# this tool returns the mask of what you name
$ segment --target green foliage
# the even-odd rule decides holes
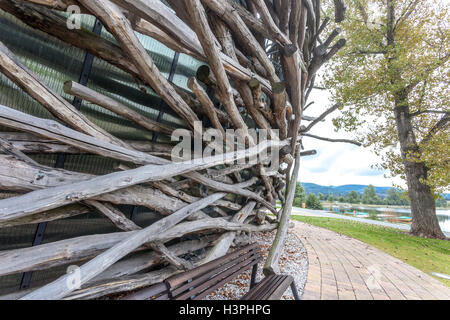
[[[361,200],[363,204],[382,204],[383,201],[378,196],[376,193],[373,185],[370,185],[364,189]]]
[[[355,204],[360,203],[360,198],[359,194],[355,191],[351,191],[347,196],[345,200],[346,201],[350,203]]]
[[[309,193],[306,199],[306,207],[310,209],[319,210],[323,210],[323,207],[320,201],[316,195],[312,193]]]
[[[448,201],[442,198],[440,198],[436,200],[436,205],[437,207],[446,208],[448,207],[447,202]]]
[[[402,193],[398,191],[394,188],[390,188],[392,189],[387,190],[385,200],[384,198],[384,203],[388,205],[409,205],[409,203],[408,199],[406,199]]]
[[[405,179],[404,168],[400,152],[394,108],[407,106],[412,117],[415,138],[419,148],[419,153],[406,155],[410,159],[414,156],[416,161],[424,162],[429,170],[425,182],[436,192],[443,192],[450,183],[450,149],[448,145],[450,138],[449,122],[440,130],[434,129],[438,121],[444,117],[443,112],[450,112],[449,104],[450,88],[449,56],[450,48],[450,18],[448,1],[438,0],[392,0],[394,11],[394,21],[392,38],[389,34],[388,5],[386,0],[347,0],[347,18],[339,25],[330,24],[324,32],[329,32],[338,26],[342,29],[341,36],[347,40],[347,44],[327,66],[323,85],[332,91],[333,100],[343,103],[346,107],[333,122],[337,130],[341,129],[352,132],[367,147],[371,146],[383,161],[377,165],[382,169],[389,170],[391,175]],[[331,10],[333,1],[328,0],[327,4]],[[401,93],[404,97],[399,104],[398,97]],[[433,113],[423,112],[432,109]]]
[[[294,200],[293,205],[296,207],[301,207],[303,202],[304,204],[306,200],[305,188],[304,190],[304,188],[301,184],[300,182],[297,182],[294,196]]]
[[[333,195],[328,195],[327,200],[329,202],[333,203],[335,199],[334,199]]]

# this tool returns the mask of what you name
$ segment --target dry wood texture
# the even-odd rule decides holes
[[[339,27],[328,35],[322,35],[331,17],[321,17],[320,1],[303,0],[191,0],[167,1],[172,8],[159,0],[0,0],[0,9],[12,15],[30,27],[57,39],[65,45],[79,48],[131,75],[144,92],[154,91],[187,129],[179,130],[126,104],[113,91],[101,93],[68,78],[60,93],[50,87],[23,63],[8,46],[0,41],[0,72],[52,114],[57,121],[40,118],[0,104],[0,126],[9,130],[0,133],[0,191],[11,193],[0,200],[0,228],[60,220],[94,211],[99,219],[107,219],[118,232],[75,237],[28,248],[0,251],[0,277],[35,270],[44,270],[74,262],[81,263],[80,288],[68,284],[74,274],[69,273],[39,288],[17,292],[1,298],[10,299],[90,299],[147,286],[159,282],[176,273],[223,256],[239,237],[239,233],[279,229],[265,266],[265,273],[275,273],[286,233],[302,156],[316,154],[315,150],[300,152],[301,136],[331,141],[356,142],[315,136],[308,132],[341,104],[334,105],[316,119],[303,114],[317,72],[346,42],[339,38]],[[190,92],[170,82],[159,69],[135,32],[154,38],[173,50],[190,56],[205,63],[187,83]],[[119,138],[95,123],[65,99],[63,94],[75,97],[125,119],[134,126],[153,133],[153,140],[130,141]],[[41,154],[89,155],[117,161],[111,173],[97,175],[50,167],[29,158]],[[116,40],[101,36],[84,29],[68,29],[62,12],[72,5],[78,5],[82,13],[95,16]],[[121,211],[119,205],[140,206],[154,218],[149,225],[139,225]],[[180,151],[178,142],[159,142],[157,137],[181,136],[193,142]],[[340,23],[345,17],[345,2],[336,0],[335,20]],[[202,262],[192,263],[188,255],[204,248]],[[284,207],[278,213],[274,205],[279,198]],[[270,210],[278,219],[266,215]],[[186,158],[186,152],[194,155]]]

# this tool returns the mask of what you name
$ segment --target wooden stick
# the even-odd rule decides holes
[[[274,5],[278,15],[280,23],[279,24],[280,31],[284,33],[285,35],[289,36],[289,19],[291,8],[291,1],[293,0],[274,0]]]
[[[268,58],[265,52],[261,47],[240,16],[228,2],[216,0],[204,0],[204,3],[220,17],[226,22],[238,38],[242,45],[248,48],[252,53],[261,63],[268,72],[270,81],[275,82],[279,82],[279,79],[272,64]]]
[[[0,41],[0,71],[3,73],[35,99],[49,111],[58,118],[72,127],[77,129],[84,133],[97,136],[99,139],[121,146],[126,146],[123,142],[108,133],[104,130],[100,128],[89,120],[70,104],[42,82],[35,74],[19,61],[7,47]]]
[[[80,271],[81,276],[80,283],[85,283],[100,273],[127,254],[137,248],[142,244],[154,240],[157,234],[172,227],[190,214],[203,208],[221,197],[226,195],[222,193],[218,193],[210,196],[186,207],[168,217],[161,220],[144,229],[137,231],[132,235],[128,237],[100,255],[81,266]],[[22,298],[22,300],[32,300],[55,299],[59,299],[64,297],[75,289],[67,287],[67,281],[70,275],[65,275],[45,286],[36,290]]]
[[[291,43],[296,44],[297,44],[298,39],[300,31],[301,32],[300,28],[301,22],[301,17],[303,5],[302,0],[292,0],[291,3],[291,12],[289,22],[289,34]]]
[[[341,48],[345,46],[347,40],[343,39],[339,39],[333,46],[329,51],[329,52],[323,55],[315,55],[311,62],[308,69],[308,83],[310,82],[312,78],[317,72],[323,64],[330,60]]]
[[[267,130],[270,139],[277,139],[278,135],[273,131],[271,125],[261,112],[256,105],[254,101],[252,92],[250,88],[246,82],[237,81],[237,88],[244,102],[245,107],[258,127],[258,128]]]
[[[106,143],[91,137],[65,127],[54,121],[37,118],[0,105],[0,124],[19,130],[23,130],[72,145],[84,150],[97,154],[128,162],[139,164],[170,164],[170,161],[139,152]],[[194,180],[206,186],[217,190],[234,193],[251,198],[261,203],[272,211],[276,211],[271,204],[266,201],[252,192],[236,186],[222,183],[215,181],[195,172],[190,172],[183,175]],[[283,147],[288,141],[280,142],[274,143]]]
[[[86,0],[78,0],[81,4],[98,17],[114,36],[121,46],[141,72],[140,72],[146,81],[165,102],[184,119],[192,129],[194,126],[194,122],[199,120],[197,116],[173,88],[166,78],[162,75],[145,49],[136,36],[128,20],[119,9],[116,5],[106,0],[98,0],[94,1]]]
[[[96,176],[68,171],[67,170],[50,168],[40,165],[32,165],[7,156],[0,156],[0,188],[4,190],[11,190],[23,192],[68,184],[76,182],[85,181],[93,178]],[[140,186],[133,186],[91,198],[94,200],[108,202],[115,204],[124,204],[144,206],[150,209],[166,215],[171,213],[182,207],[185,204],[173,197],[168,196],[157,190],[148,187]]]
[[[285,140],[287,137],[287,121],[286,117],[287,111],[287,106],[285,85],[281,82],[273,85],[273,96],[274,112],[275,120],[280,130],[280,139]]]
[[[228,3],[227,6],[233,8],[233,10],[237,12],[246,25],[256,33],[255,38],[260,36],[271,40],[277,43],[276,35],[271,34],[271,30],[265,26],[263,22],[254,15],[258,12],[250,12],[237,2],[233,0],[224,0]],[[247,4],[253,5],[252,0]],[[256,11],[256,6],[255,9]]]
[[[131,231],[129,232],[119,232],[104,234],[82,236],[70,239],[62,240],[44,244],[38,246],[4,251],[0,252],[0,276],[34,270],[42,270],[91,258],[110,248],[133,235],[138,231]],[[148,240],[166,243],[171,240],[182,237],[186,234],[197,233],[213,229],[234,230],[250,230],[256,230],[249,226],[243,226],[240,224],[228,222],[221,218],[208,219],[180,223],[166,232],[155,234],[154,240]],[[104,275],[99,275],[97,279],[107,278],[114,275],[119,276],[124,275],[124,271],[120,272],[120,266],[113,267],[112,272]],[[139,268],[136,264],[133,268]]]
[[[279,269],[278,264],[279,258],[283,249],[284,240],[286,236],[289,225],[289,219],[291,214],[297,180],[300,167],[300,151],[297,149],[294,169],[292,173],[286,194],[286,199],[285,204],[282,210],[276,235],[269,252],[264,267],[263,271],[266,276],[273,273],[279,273]]]
[[[211,24],[215,34],[222,47],[223,52],[236,61],[239,61],[236,51],[235,46],[232,35],[230,31],[224,22],[216,15],[212,13],[209,13],[209,23]],[[244,60],[248,61],[247,59]]]
[[[223,127],[218,118],[216,110],[213,103],[210,99],[207,94],[204,90],[198,83],[194,77],[190,77],[188,81],[188,87],[193,91],[197,98],[203,106],[206,113],[213,126],[222,134],[222,137],[225,137],[225,131]]]
[[[127,276],[134,274],[143,270],[151,268],[157,265],[161,262],[160,256],[154,252],[146,250],[147,251],[137,252],[130,257],[119,261],[114,264],[90,281],[88,283]],[[184,241],[171,245],[167,248],[174,256],[179,256],[194,252],[209,246],[219,237],[216,233],[212,235],[204,236],[200,236],[200,239],[196,240],[190,240]]]
[[[213,260],[221,257],[227,253],[236,236],[236,232],[227,232],[220,236],[216,243],[208,252],[202,262],[205,263],[209,262]],[[251,201],[237,213],[232,218],[231,222],[243,223],[247,217],[251,214],[256,205],[257,202]]]
[[[160,254],[163,258],[164,259],[172,265],[179,270],[183,270],[185,271],[189,270],[193,268],[193,264],[186,260],[178,257],[177,255],[172,252],[162,243],[157,242],[151,245],[154,250]]]
[[[250,87],[252,93],[253,99],[254,107],[258,109],[261,114],[267,119],[270,125],[271,126],[276,127],[276,123],[272,112],[263,99],[262,93],[261,86],[258,80],[254,78],[248,82],[248,86]]]
[[[171,9],[159,0],[144,0],[146,1],[138,0],[112,0],[116,5],[122,7],[162,29],[183,46],[201,55],[203,53],[200,43],[195,34],[190,27],[170,10]]]
[[[158,283],[162,282],[169,277],[180,272],[181,271],[169,266],[162,269],[141,274],[106,280],[96,283],[87,284],[80,289],[73,292],[62,300],[79,300],[94,299],[108,295],[118,293],[131,291]]]
[[[6,139],[15,149],[27,154],[32,154],[36,153],[41,154],[53,154],[57,153],[80,154],[85,154],[86,152],[75,147],[61,143],[57,141],[21,132],[0,132],[0,139]],[[127,140],[123,140],[126,144],[132,147],[136,150],[154,155],[162,155],[170,158],[173,145],[165,143],[156,143],[149,141]]]
[[[63,299],[66,300],[80,300],[93,299],[105,296],[106,295],[135,290],[144,287],[152,285],[163,281],[167,278],[181,271],[171,267],[142,274],[104,280],[95,282],[89,282],[80,289],[76,290]],[[26,289],[14,293],[3,296],[0,296],[0,300],[16,300],[21,298],[36,289]]]
[[[121,212],[108,203],[103,203],[96,201],[90,200],[86,200],[85,203],[93,207],[102,214],[106,217],[118,228],[124,231],[130,231],[139,230],[142,229],[130,220]]]
[[[114,173],[99,177],[97,177],[85,182],[80,182],[64,186],[54,187],[51,192],[47,190],[34,191],[26,195],[0,201],[3,206],[0,209],[0,221],[9,220],[22,216],[29,215],[68,204],[74,201],[78,201],[90,198],[129,186],[149,181],[161,180],[165,178],[230,162],[250,156],[255,156],[267,148],[286,145],[283,143],[272,141],[267,141],[259,144],[259,145],[246,150],[241,150],[233,153],[204,158],[201,164],[188,162],[183,162],[159,166],[149,165],[125,172]]]
[[[272,17],[267,6],[266,5],[263,0],[253,0],[253,2],[257,8],[260,14],[265,25],[270,31],[270,32],[277,41],[283,46],[284,46],[291,43],[284,33],[280,30],[275,22]]]
[[[87,204],[93,207],[108,218],[115,226],[122,230],[128,231],[140,229],[140,228],[122,214],[119,210],[115,209],[112,205],[107,204],[103,204],[99,202],[92,200],[88,200]],[[6,140],[0,139],[0,148],[5,151],[6,151],[19,160],[31,166],[35,167],[42,168],[38,163],[27,156],[21,152],[17,150],[10,144]]]
[[[80,284],[85,283],[103,271],[115,262],[145,243],[151,241],[150,239],[154,238],[156,234],[163,232],[184,219],[191,214],[206,207],[213,202],[227,195],[223,193],[218,193],[212,195],[193,204],[187,206],[168,217],[162,219],[148,227],[135,233],[105,252],[83,265],[80,269],[81,275]],[[75,289],[67,287],[68,274],[45,286],[29,294],[21,299],[28,300],[56,299],[64,297]]]
[[[160,190],[164,193],[168,195],[173,197],[178,198],[188,203],[192,203],[201,199],[198,197],[192,196],[180,190],[176,190],[170,186],[166,184],[159,181],[155,181],[150,183],[151,185]],[[233,210],[240,210],[242,206],[236,203],[224,200],[217,200],[214,204],[221,207]]]
[[[187,25],[157,0],[138,1],[136,0],[127,0],[126,6],[138,15],[146,18],[154,22],[160,27],[175,37],[180,39],[181,43],[186,43],[189,49],[200,54],[201,55],[200,60],[206,60],[207,58],[199,42],[191,28]],[[243,67],[236,61],[226,55],[227,54],[220,53],[220,57],[225,68],[228,73],[237,79],[246,80],[250,79],[252,75],[251,71]],[[270,90],[270,83],[266,80],[260,77],[259,79],[263,85],[265,89]],[[166,43],[165,37],[157,37],[156,40]],[[148,34],[144,28],[138,30],[144,34]],[[176,9],[183,7],[182,4],[176,4]],[[115,1],[120,5],[124,5],[124,1]],[[183,13],[184,18],[186,19],[187,15]],[[189,41],[185,42],[185,39],[190,39]],[[174,30],[173,26],[177,26]],[[218,43],[214,41],[216,45]]]
[[[64,18],[55,16],[51,11],[45,8],[27,3],[26,4],[12,0],[0,0],[0,6],[2,9],[9,8],[8,12],[12,13],[25,22],[64,41],[86,50],[117,66],[123,70],[131,73],[136,76],[140,77],[139,71],[118,47],[100,37],[96,36],[91,33],[84,30],[67,30]],[[173,50],[194,56],[200,60],[206,61],[204,54],[199,56],[194,52],[184,47],[164,31],[145,20],[138,18],[130,17],[130,13],[124,13],[129,16],[132,26],[136,31],[149,36],[163,43]],[[235,78],[247,81],[254,76],[252,72],[224,54],[220,55],[226,71]],[[55,0],[31,0],[29,1],[55,9],[65,11],[68,5],[74,4],[72,0],[58,0],[58,6],[53,5]],[[41,13],[45,10],[45,15],[36,16],[34,20],[25,19],[28,13],[37,10]],[[270,82],[260,76],[259,79],[266,91],[270,92]],[[169,20],[178,19],[170,10],[159,16],[165,16]],[[14,1],[14,7],[15,11],[11,10],[11,6],[8,5],[8,1]],[[187,28],[180,28],[184,31]],[[140,79],[145,83],[145,79]],[[88,12],[86,8],[84,12]]]
[[[149,131],[163,133],[169,135],[176,129],[171,127],[150,119],[144,116],[119,102],[78,83],[73,81],[66,81],[64,84],[64,92],[95,104],[117,114],[138,124]]]
[[[220,60],[220,57],[216,46],[213,39],[213,34],[210,28],[202,5],[199,0],[185,1],[186,7],[190,15],[197,35],[209,62],[211,68],[217,80],[224,106],[234,125],[237,129],[241,129],[244,139],[251,139],[248,133],[248,129],[239,112],[235,104],[231,87],[224,68]]]

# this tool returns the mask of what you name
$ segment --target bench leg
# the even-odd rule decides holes
[[[300,298],[298,294],[297,287],[296,289],[295,281],[293,281],[290,286],[291,286],[291,289],[295,300],[300,300]]]
[[[256,283],[256,277],[258,265],[256,263],[252,268],[251,278],[250,283],[250,288],[249,286],[250,291],[255,285]]]

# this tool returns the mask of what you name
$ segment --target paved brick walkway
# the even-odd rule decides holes
[[[355,239],[321,228],[296,221],[294,231],[301,239],[308,253],[309,268],[307,280],[302,300],[384,300],[388,299],[395,300],[450,299],[450,288],[425,273],[378,249]]]

